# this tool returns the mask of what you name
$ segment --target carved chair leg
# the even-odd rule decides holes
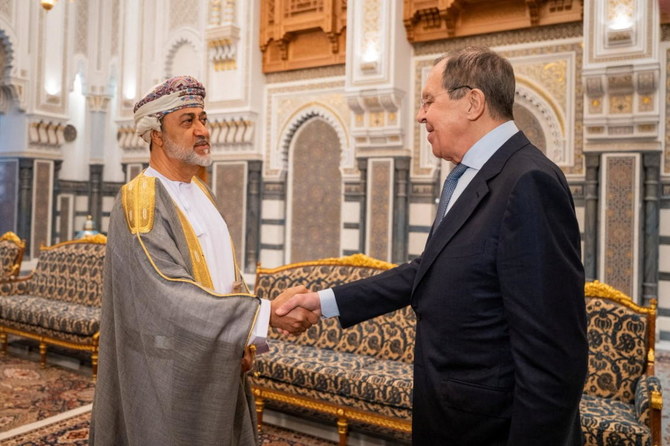
[[[98,364],[98,351],[94,350],[91,355],[92,369],[92,382],[96,382],[97,378]]]
[[[46,361],[47,347],[46,343],[40,341],[39,346],[40,358],[40,362],[41,368],[45,368],[46,366]]]
[[[260,432],[262,428],[262,425],[263,415],[265,403],[264,399],[257,394],[255,399],[255,403],[257,418],[257,423],[258,431]]]
[[[346,419],[347,418],[341,417],[337,420],[338,431],[339,437],[339,446],[345,446],[347,445],[348,423]]]
[[[0,331],[0,355],[4,356],[7,352],[8,337],[6,332],[2,331]]]

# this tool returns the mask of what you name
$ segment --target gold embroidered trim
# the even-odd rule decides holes
[[[125,214],[129,230],[133,234],[150,232],[153,226],[155,207],[155,184],[156,178],[146,176],[142,173],[134,179],[122,187],[122,204]]]
[[[148,260],[158,275],[167,281],[189,283],[199,288],[208,294],[215,297],[249,297],[257,299],[255,295],[248,293],[234,293],[224,294],[218,293],[209,288],[205,287],[199,283],[192,280],[179,278],[174,278],[166,276],[165,274],[161,272],[155,263],[144,243],[140,234],[137,234],[138,240]]]
[[[216,207],[216,203],[214,198],[211,194],[209,188],[203,183],[201,179],[196,176],[194,176],[193,178],[192,176],[192,181],[199,187]]]
[[[390,263],[370,257],[361,253],[338,258],[328,258],[310,261],[289,264],[267,269],[261,267],[260,262],[257,267],[257,274],[260,273],[266,274],[279,272],[288,269],[307,266],[331,265],[342,266],[366,267],[386,270],[395,267],[395,264]]]
[[[102,234],[96,234],[87,236],[80,239],[71,240],[62,242],[49,246],[42,245],[40,248],[41,251],[46,251],[58,248],[66,245],[84,243],[99,244],[103,244],[103,245],[107,243],[107,237]]]
[[[207,288],[213,288],[213,284],[204,254],[198,239],[190,223],[186,217],[181,211],[178,206],[175,206],[186,240],[193,269],[194,280]]]
[[[6,240],[11,242],[15,244],[20,248],[25,248],[25,244],[14,232],[8,231],[0,237],[0,241],[4,241]]]

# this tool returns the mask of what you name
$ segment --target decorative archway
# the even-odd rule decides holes
[[[568,166],[572,164],[571,136],[572,132],[569,128],[563,112],[558,104],[531,81],[518,76],[515,97],[515,104],[522,107],[533,116],[526,116],[526,121],[530,123],[535,127],[533,131],[541,134],[545,142],[544,150],[547,156],[559,166]]]
[[[316,117],[322,118],[332,126],[338,137],[341,150],[340,163],[340,168],[345,168],[354,167],[354,155],[353,148],[346,144],[348,140],[343,126],[339,118],[331,111],[321,105],[311,104],[299,110],[289,121],[280,134],[279,143],[276,149],[271,153],[270,160],[272,169],[278,168],[283,172],[287,171],[290,146],[295,134],[302,125],[309,120]]]
[[[342,178],[340,167],[341,140],[331,123],[319,116],[314,116],[305,120],[293,133],[289,145],[286,214],[286,264],[328,257],[336,257],[340,255],[342,192]]]

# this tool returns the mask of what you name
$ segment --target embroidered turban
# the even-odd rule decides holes
[[[157,85],[141,100],[134,106],[134,118],[137,135],[149,143],[151,139],[151,130],[161,131],[160,119],[165,115],[180,109],[190,107],[199,107],[204,108],[204,100],[206,93],[204,86],[192,76],[175,76]]]

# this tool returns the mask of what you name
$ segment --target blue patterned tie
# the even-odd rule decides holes
[[[467,170],[468,166],[459,163],[454,167],[445,180],[442,191],[434,224],[433,225],[433,230],[435,230],[439,225],[444,217],[450,199],[455,189],[459,179],[466,170]]]

